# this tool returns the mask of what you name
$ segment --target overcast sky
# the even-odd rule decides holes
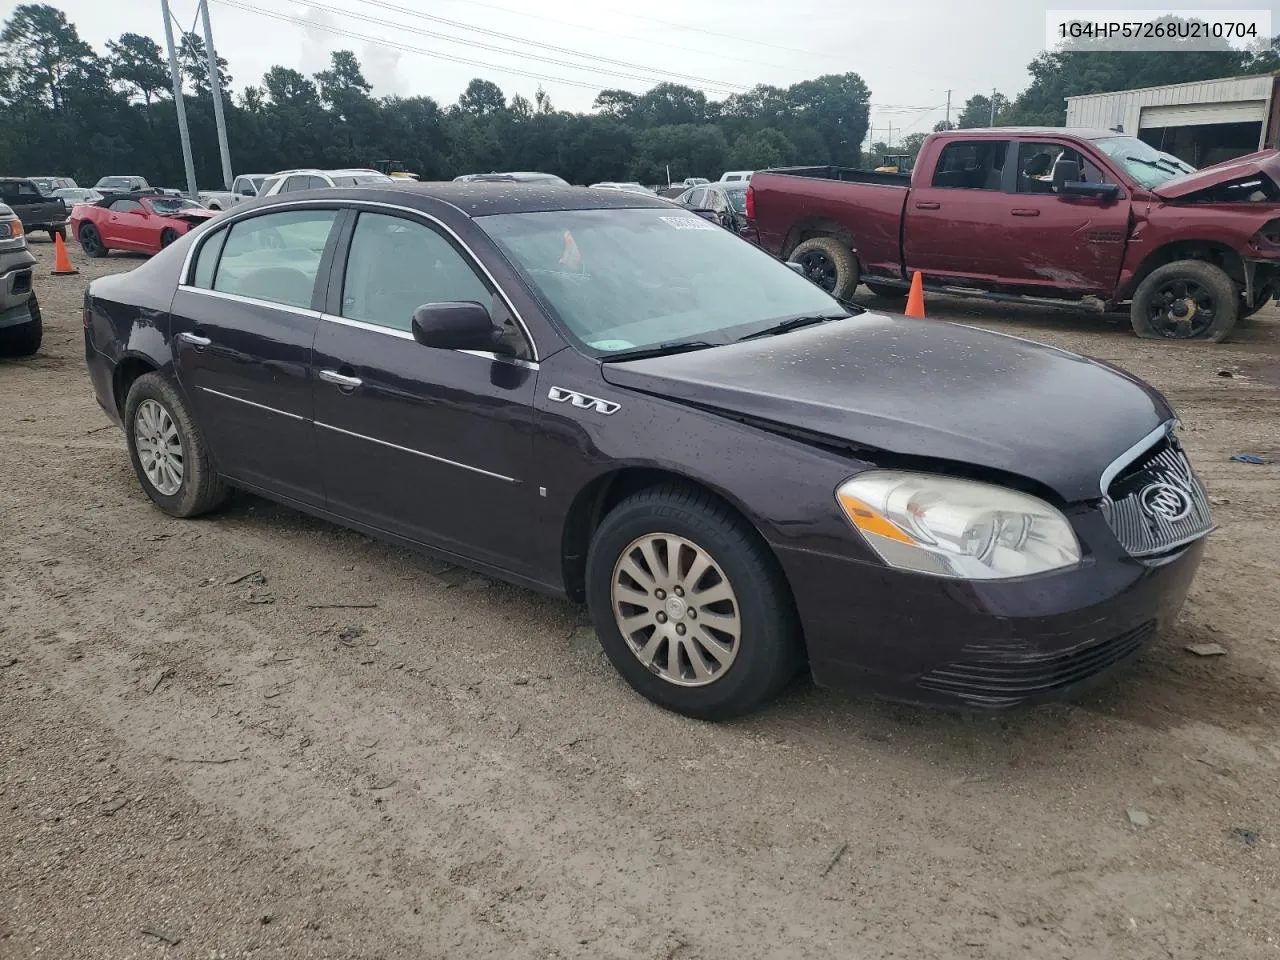
[[[1046,9],[1085,7],[1085,3],[986,0],[976,3],[932,0],[699,0],[695,3],[650,4],[620,0],[358,0],[210,0],[215,46],[229,64],[237,93],[277,63],[311,74],[325,67],[333,50],[354,49],[376,94],[429,95],[444,105],[454,102],[471,77],[481,76],[498,83],[506,94],[531,97],[540,83],[559,109],[587,110],[600,87],[618,87],[640,92],[663,80],[686,83],[717,99],[759,83],[786,85],[825,73],[858,72],[872,90],[874,136],[927,130],[944,116],[948,88],[952,89],[953,114],[969,95],[997,88],[1011,97],[1029,82],[1025,67],[1044,45]],[[148,34],[164,44],[160,0],[49,0],[64,10],[83,36],[102,53],[105,42],[126,30]],[[1274,0],[1195,0],[1197,9],[1273,6]],[[170,0],[175,18],[187,26],[195,22],[196,0]],[[506,34],[516,40],[480,33],[454,23]],[[1126,0],[1126,9],[1157,5]],[[270,18],[268,13],[306,23],[298,24]]]

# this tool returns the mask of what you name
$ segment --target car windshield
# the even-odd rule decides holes
[[[205,209],[202,205],[185,198],[176,198],[165,197],[161,198],[152,198],[148,201],[154,212],[160,215],[170,215],[183,210],[196,209]]]
[[[686,340],[726,343],[787,318],[802,316],[841,316],[847,313],[833,298],[771,256],[719,226],[689,212],[666,206],[659,208],[561,211],[494,215],[475,220],[499,246],[570,335],[599,356]]]
[[[98,182],[96,186],[99,188],[109,190],[128,190],[131,185],[131,179],[127,177],[105,177]]]
[[[1156,149],[1136,137],[1114,137],[1094,141],[1097,147],[1113,160],[1120,164],[1129,175],[1143,187],[1154,188],[1179,177],[1195,172],[1196,168],[1172,155]]]
[[[264,176],[256,176],[247,178],[252,185],[255,191],[261,191],[263,185],[266,179]]]

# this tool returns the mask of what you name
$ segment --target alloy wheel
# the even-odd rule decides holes
[[[742,626],[740,606],[732,585],[712,556],[691,540],[668,533],[652,533],[634,540],[622,553],[614,568],[611,584],[611,600],[616,623],[631,652],[650,672],[673,684],[686,687],[704,686],[721,678],[732,665],[740,649]]]
[[[1171,279],[1157,290],[1148,307],[1148,316],[1152,329],[1161,336],[1173,339],[1191,339],[1202,336],[1213,324],[1217,315],[1217,306],[1213,293],[1195,281],[1186,279]]]
[[[830,256],[821,250],[810,250],[800,256],[797,262],[802,266],[806,278],[828,292],[834,290],[837,282],[837,266]]]
[[[156,400],[148,398],[140,403],[134,416],[134,438],[138,459],[149,482],[163,496],[173,496],[181,490],[184,474],[184,450],[176,424],[170,413]]]

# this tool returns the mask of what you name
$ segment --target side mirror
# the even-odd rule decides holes
[[[487,308],[478,302],[445,302],[424,304],[415,311],[412,320],[412,330],[415,341],[424,346],[449,350],[472,350],[490,352],[504,352],[499,332],[493,323]]]
[[[1116,200],[1121,193],[1119,185],[1104,183],[1090,183],[1077,181],[1064,183],[1059,189],[1060,196],[1092,197],[1101,200]]]
[[[1065,160],[1060,159],[1053,168],[1053,186],[1056,192],[1062,192],[1064,186],[1068,183],[1081,181],[1081,167],[1077,161]]]

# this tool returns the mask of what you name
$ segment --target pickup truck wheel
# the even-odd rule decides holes
[[[859,271],[856,259],[850,249],[835,237],[817,237],[802,242],[791,253],[788,260],[801,265],[807,278],[838,299],[844,299],[853,293],[859,283]]]
[[[727,506],[701,490],[668,483],[639,492],[616,506],[602,521],[588,552],[586,593],[595,629],[609,661],[636,691],[661,707],[698,719],[722,720],[748,713],[774,697],[794,675],[801,660],[801,639],[789,590],[771,552],[753,528]]]
[[[42,341],[42,314],[35,294],[32,293],[28,302],[28,308],[32,318],[31,322],[0,330],[0,356],[17,358],[33,356],[38,350]]]
[[[1234,284],[1224,271],[1210,263],[1198,260],[1183,260],[1161,266],[1146,277],[1135,292],[1130,313],[1131,324],[1137,336],[1153,339],[1200,339],[1218,342],[1226,338],[1237,321],[1240,296]]]
[[[106,257],[109,252],[96,228],[91,224],[86,223],[82,225],[79,231],[78,238],[82,248],[86,255],[91,258],[99,258]]]
[[[171,228],[165,228],[160,235],[160,245],[162,249],[168,246],[177,240],[180,236],[177,231]]]
[[[874,295],[883,298],[904,299],[908,296],[909,290],[894,286],[891,286],[868,282],[865,284],[870,292]]]
[[[203,436],[174,385],[158,373],[148,373],[138,378],[130,387],[125,406],[125,431],[131,462],[146,494],[164,513],[181,518],[193,517],[218,507],[227,497],[229,490],[213,468]]]

